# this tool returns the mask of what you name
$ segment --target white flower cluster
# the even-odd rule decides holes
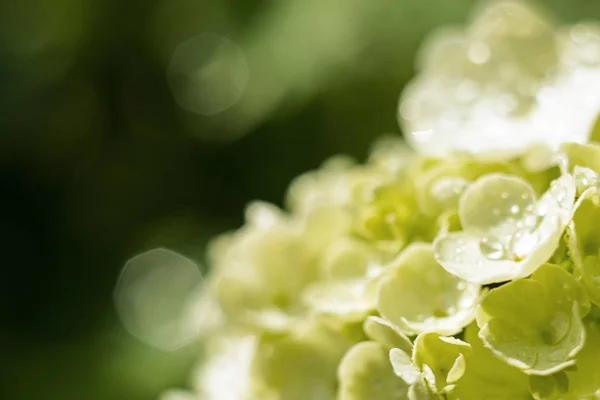
[[[555,149],[563,142],[586,143],[600,107],[600,24],[581,24],[558,28],[542,13],[523,2],[502,0],[487,6],[476,13],[471,24],[465,29],[445,29],[432,36],[424,46],[418,63],[419,74],[403,93],[399,109],[399,117],[407,137],[419,152],[434,156],[444,156],[454,151],[474,152],[484,157],[522,154],[530,145],[544,145]]]
[[[416,153],[396,139],[379,142],[364,165],[339,157],[296,179],[288,191],[286,211],[257,201],[247,207],[245,227],[216,239],[210,249],[211,272],[203,299],[219,311],[219,318],[201,337],[206,349],[190,391],[170,391],[163,398],[170,400],[415,400],[438,399],[473,400],[551,399],[578,400],[600,398],[600,146],[592,143],[594,124],[600,112],[600,28],[589,24],[557,29],[543,14],[521,2],[511,1],[494,2],[479,11],[466,29],[451,30],[433,37],[420,58],[420,72],[404,94],[399,108],[403,125]]]

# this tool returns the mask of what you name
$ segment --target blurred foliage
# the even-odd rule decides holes
[[[327,156],[340,152],[362,158],[371,142],[383,133],[398,132],[394,111],[400,90],[412,74],[416,48],[425,34],[437,25],[463,21],[474,0],[226,0],[31,0],[27,2],[5,2],[0,5],[0,237],[3,260],[2,296],[0,317],[1,399],[119,400],[154,399],[163,388],[183,384],[194,357],[194,348],[165,355],[130,338],[117,321],[112,304],[112,291],[120,269],[129,257],[152,247],[167,246],[201,263],[207,237],[240,225],[244,204],[255,198],[281,204],[285,186],[295,175],[317,166]],[[249,83],[235,106],[215,116],[199,116],[176,105],[167,74],[172,54],[183,41],[206,32],[216,33],[238,45],[248,65]],[[566,21],[600,17],[600,3],[592,0],[550,0],[541,2]]]

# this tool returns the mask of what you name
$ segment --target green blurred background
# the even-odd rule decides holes
[[[154,399],[165,388],[184,385],[195,354],[190,348],[171,353],[161,352],[133,339],[121,326],[112,304],[113,289],[121,268],[130,257],[158,245],[171,248],[202,264],[204,247],[209,236],[241,225],[244,205],[253,198],[281,204],[286,186],[299,173],[317,167],[322,160],[335,153],[346,153],[363,159],[372,140],[386,133],[399,134],[394,112],[400,90],[413,73],[414,54],[425,33],[441,24],[464,22],[474,0],[33,0],[3,2],[0,6],[0,238],[2,267],[0,311],[0,399],[121,400]],[[561,21],[600,18],[600,3],[596,0],[549,0],[542,3]]]

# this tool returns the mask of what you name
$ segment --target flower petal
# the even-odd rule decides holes
[[[427,331],[432,331],[447,335],[455,334],[474,319],[474,310],[479,298],[479,286],[475,284],[470,284],[445,271],[435,260],[430,244],[414,243],[404,250],[396,260],[392,262],[379,284],[377,295],[377,308],[383,317],[407,333],[419,333]]]

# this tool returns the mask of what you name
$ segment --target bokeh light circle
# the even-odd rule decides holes
[[[115,288],[114,299],[118,314],[124,326],[129,333],[151,346],[168,351],[176,350],[189,344],[197,338],[200,327],[197,318],[191,318],[191,314],[196,310],[195,304],[202,281],[201,273],[197,265],[187,258],[169,250],[160,248],[145,252],[128,261],[122,271]]]
[[[183,42],[175,49],[167,69],[167,78],[173,97],[180,106],[189,111],[198,114],[208,116],[220,113],[234,106],[241,98],[246,88],[249,77],[248,65],[243,51],[237,44],[222,36],[211,33],[205,33],[193,37]]]

